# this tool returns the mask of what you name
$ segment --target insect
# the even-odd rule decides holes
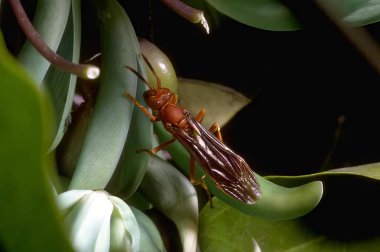
[[[178,140],[190,154],[190,172],[189,176],[190,182],[196,185],[201,185],[207,192],[211,198],[204,180],[205,176],[199,181],[195,181],[195,161],[197,161],[218,188],[231,197],[241,202],[248,204],[254,204],[261,196],[261,191],[260,186],[252,170],[243,158],[235,153],[223,143],[220,127],[215,122],[208,131],[201,123],[206,111],[203,109],[194,117],[184,108],[177,104],[178,96],[172,92],[167,88],[161,87],[160,79],[154,71],[152,66],[143,54],[144,60],[154,75],[157,81],[157,88],[153,88],[143,76],[139,74],[136,70],[128,66],[124,66],[138,76],[150,89],[144,92],[143,97],[148,107],[153,110],[154,115],[145,107],[140,104],[133,96],[126,92],[125,95],[153,122],[161,121],[165,129],[173,135],[172,139],[162,143],[153,149],[145,151],[155,154],[160,150],[165,148],[175,141]]]

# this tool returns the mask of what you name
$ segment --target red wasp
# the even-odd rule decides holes
[[[177,104],[178,96],[166,88],[161,87],[160,80],[147,59],[143,56],[144,59],[157,80],[157,88],[153,88],[144,77],[139,74],[136,70],[128,66],[124,66],[130,70],[140,78],[149,88],[143,95],[146,104],[154,111],[154,116],[149,110],[143,106],[133,97],[128,93],[124,94],[153,122],[161,121],[166,129],[173,135],[172,139],[163,143],[151,150],[145,150],[152,154],[156,154],[160,150],[166,147],[177,140],[181,143],[190,154],[190,181],[194,184],[199,184],[208,192],[203,176],[201,181],[195,181],[195,160],[198,162],[207,174],[214,182],[220,190],[231,197],[247,204],[254,204],[261,196],[261,191],[260,186],[252,170],[245,160],[234,152],[223,143],[219,125],[215,123],[207,130],[201,123],[206,111],[203,108],[194,118],[188,111]]]

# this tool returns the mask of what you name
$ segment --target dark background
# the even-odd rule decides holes
[[[222,129],[225,142],[234,150],[245,158],[258,173],[265,175],[273,174],[290,175],[312,173],[320,170],[380,161],[380,150],[379,89],[380,80],[379,76],[337,29],[310,1],[295,1],[293,11],[305,28],[298,31],[280,32],[263,30],[244,25],[218,13],[216,20],[209,8],[204,8],[211,27],[211,32],[208,36],[199,24],[190,23],[169,9],[160,1],[150,1],[130,0],[120,2],[125,8],[134,26],[137,35],[153,42],[170,58],[178,76],[216,82],[231,87],[253,99],[253,102],[237,114],[235,118]],[[98,28],[95,12],[89,0],[83,0],[82,4],[83,20],[82,62],[100,51]],[[1,23],[8,47],[12,53],[16,54],[25,39],[8,8],[4,5]],[[377,42],[380,37],[380,24],[372,24],[364,27]],[[22,1],[29,15],[33,15],[34,1]]]
[[[141,10],[128,12],[138,35],[149,39],[168,55],[174,66],[178,76],[217,82],[231,87],[253,99],[252,103],[244,109],[227,125],[223,129],[224,141],[240,154],[261,174],[285,174],[292,175],[316,172],[320,170],[380,161],[379,134],[380,124],[379,117],[380,99],[378,98],[380,81],[379,76],[337,29],[310,1],[296,1],[290,7],[304,27],[301,31],[282,32],[268,31],[247,26],[221,15],[216,23],[206,8],[206,15],[211,21],[211,35],[206,35],[200,25],[192,24],[176,14],[159,1],[151,1],[151,10],[146,1],[128,1],[125,5],[127,11],[134,8]],[[378,41],[380,28],[377,23],[363,27]],[[151,22],[146,20],[150,12]]]
[[[253,102],[241,111],[222,130],[224,141],[235,151],[243,156],[259,175],[290,175],[309,174],[322,170],[375,162],[380,162],[380,123],[379,74],[362,58],[357,49],[350,44],[332,22],[328,19],[309,1],[287,1],[292,2],[290,7],[303,25],[305,29],[289,32],[275,32],[249,27],[222,15],[216,23],[210,14],[211,34],[207,36],[200,26],[189,22],[174,13],[159,1],[151,1],[151,21],[141,13],[149,14],[148,4],[136,0],[126,2],[125,7],[130,17],[138,35],[151,40],[170,58],[178,76],[199,79],[224,84],[252,98]],[[380,208],[373,205],[373,199],[379,193],[380,189],[377,181],[352,176],[326,177],[322,179],[324,183],[324,196],[317,208],[300,220],[312,230],[335,240],[349,241],[379,236],[379,221],[374,217]],[[377,42],[380,38],[380,24],[372,24],[364,27]],[[128,11],[133,8],[141,11]]]
[[[380,121],[379,76],[329,20],[308,1],[295,1],[291,7],[305,28],[300,31],[277,32],[258,29],[244,25],[220,14],[218,20],[213,19],[208,9],[204,9],[211,26],[211,35],[206,35],[200,25],[190,23],[170,10],[160,1],[129,0],[120,2],[124,6],[135,28],[137,35],[153,42],[170,58],[178,76],[216,82],[231,87],[253,99],[252,103],[242,110],[222,130],[225,142],[248,161],[259,175],[293,175],[314,173],[321,170],[376,162],[380,162]],[[377,181],[352,176],[324,177],[324,198],[315,210],[302,220],[316,231],[337,239],[371,237],[378,234],[379,220],[373,218],[379,211],[379,207],[373,204],[373,197],[379,194],[380,189]],[[83,25],[81,62],[100,52],[99,35],[96,15],[89,0],[82,0]],[[9,50],[16,55],[25,39],[7,6],[2,2],[1,26]],[[162,230],[169,230],[164,239],[172,239],[176,234],[174,226],[164,222],[161,214],[153,211],[150,215]],[[380,24],[373,24],[363,27],[380,43]],[[23,1],[26,10],[32,17],[35,1]]]

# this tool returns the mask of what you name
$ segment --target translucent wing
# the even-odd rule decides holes
[[[168,129],[177,139],[191,154],[220,189],[228,195],[242,202],[249,204],[254,204],[261,195],[260,187],[252,170],[242,157],[241,157],[235,153],[222,142],[213,134],[197,121],[185,110],[184,113],[190,127],[184,129],[174,126],[169,126]]]

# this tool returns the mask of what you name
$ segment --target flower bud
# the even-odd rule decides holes
[[[71,240],[76,251],[139,251],[140,245],[140,232],[137,221],[133,213],[127,204],[119,198],[109,195],[106,191],[78,190],[71,190],[60,194],[57,197],[58,208],[62,211],[64,217],[64,221],[68,229]]]

